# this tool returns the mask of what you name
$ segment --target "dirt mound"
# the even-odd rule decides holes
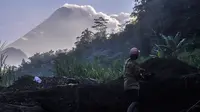
[[[198,69],[194,67],[190,66],[187,64],[177,59],[165,59],[157,58],[153,58],[151,59],[150,59],[141,64],[141,67],[145,68],[146,70],[156,74],[156,77],[158,77],[162,79],[172,77],[178,77],[189,74],[193,73],[197,73],[198,71]]]
[[[155,73],[155,75],[152,79],[147,82],[141,82],[141,89],[140,91],[141,101],[145,109],[142,111],[147,112],[145,111],[152,112],[160,112],[158,111],[166,112],[170,111],[172,112],[181,111],[181,109],[185,109],[189,108],[189,106],[193,104],[199,99],[200,99],[200,94],[199,96],[200,90],[199,91],[200,85],[200,74],[196,74],[191,76],[189,75],[193,73],[198,73],[198,69],[187,64],[179,60],[175,59],[166,59],[152,58],[154,59],[150,59],[140,65],[145,69],[150,72]],[[123,90],[123,77],[121,77],[116,80],[112,81],[107,84],[109,87],[113,88],[117,87],[118,90]],[[182,77],[185,76],[187,77]]]
[[[165,83],[168,79],[169,80],[172,78],[180,78],[180,77],[185,75],[189,75],[193,73],[198,73],[198,69],[187,64],[177,59],[165,59],[157,58],[154,58],[150,59],[141,64],[141,67],[146,69],[146,71],[150,72],[155,74],[154,78],[151,79],[157,83],[157,81],[162,81],[166,80]],[[123,76],[122,76],[117,79],[109,82],[107,84],[110,86],[118,86],[119,88],[123,88]]]
[[[98,85],[94,86],[90,85],[79,85],[78,87],[74,86],[68,86],[56,87],[48,89],[36,91],[22,92],[12,93],[0,95],[0,101],[5,104],[8,103],[14,105],[20,105],[28,107],[33,107],[33,103],[29,102],[35,102],[35,105],[40,107],[47,112],[105,112],[125,112],[128,105],[128,97],[124,96],[123,92],[119,87],[115,86],[110,87],[106,85]],[[151,91],[155,91],[154,94],[149,93],[145,90],[143,90],[146,96],[142,95],[143,99],[141,99],[141,103],[142,112],[178,112],[182,110],[188,109],[190,107],[198,101],[200,97],[200,91],[194,87],[190,88],[186,88],[181,85],[179,87],[171,88],[167,87],[164,89],[162,89],[163,85],[159,85],[161,90],[157,91],[153,88]],[[178,79],[174,81],[181,82]],[[187,83],[192,83],[191,81]],[[198,84],[198,89],[200,86]],[[15,112],[14,110],[10,112]],[[34,112],[39,112],[38,110]],[[194,110],[190,112],[195,112]]]
[[[7,88],[2,89],[2,92],[11,91],[21,91],[30,90],[32,91],[42,89],[46,89],[58,86],[62,86],[72,84],[83,84],[90,85],[90,84],[94,85],[98,84],[97,81],[93,80],[88,78],[89,79],[77,79],[73,78],[59,77],[40,77],[42,81],[40,84],[35,82],[34,80],[33,82],[34,77],[32,76],[27,75],[25,76],[20,77],[17,81],[14,82],[14,84]]]

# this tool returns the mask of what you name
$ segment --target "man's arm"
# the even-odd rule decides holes
[[[145,72],[145,69],[141,68],[138,64],[135,64],[134,67],[135,71],[134,69],[135,73],[134,74],[138,76],[136,77],[144,78],[146,77],[142,74]]]

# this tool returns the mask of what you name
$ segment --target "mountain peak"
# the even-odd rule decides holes
[[[116,18],[117,16],[113,17],[104,13],[100,12],[96,12],[94,8],[92,6],[88,5],[65,4],[65,5],[56,10],[51,16],[39,25],[32,30],[16,41],[9,45],[9,47],[12,47],[20,49],[30,56],[34,55],[37,52],[46,52],[51,50],[66,49],[71,49],[76,41],[76,37],[81,35],[81,32],[85,30],[87,28],[91,28],[91,27],[94,23],[94,19],[98,18],[99,17],[108,18],[108,24],[107,22],[108,30],[112,31],[115,30],[116,32],[119,27],[117,26],[121,23]],[[126,16],[128,15],[123,14]],[[122,18],[121,15],[120,18]]]

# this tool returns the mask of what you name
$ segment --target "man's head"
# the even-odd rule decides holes
[[[140,51],[135,47],[134,47],[132,48],[131,48],[129,53],[130,57],[132,60],[136,60],[139,56]]]

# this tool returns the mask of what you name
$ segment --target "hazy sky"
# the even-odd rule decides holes
[[[0,0],[0,40],[6,41],[10,43],[19,38],[32,29],[37,25],[47,18],[57,9],[66,3],[72,4],[83,5],[90,5],[94,7],[96,11],[101,12],[103,12],[109,14],[114,14],[122,12],[131,12],[132,10],[132,1],[134,0]]]

